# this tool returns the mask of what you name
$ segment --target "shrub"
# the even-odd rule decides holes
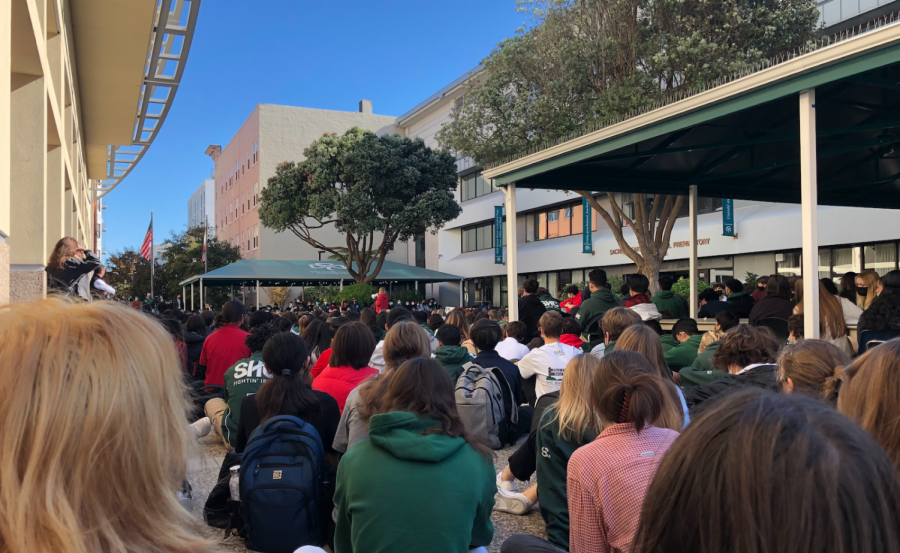
[[[685,299],[689,299],[690,293],[690,281],[682,276],[677,282],[673,284],[671,291],[677,295]],[[699,279],[696,281],[697,293],[701,292],[706,289],[711,288],[711,285],[704,281]]]
[[[375,303],[372,294],[377,294],[378,288],[369,284],[362,284],[359,283],[350,285],[344,287],[343,291],[339,291],[334,295],[335,301],[339,302],[344,299],[351,300],[355,297],[362,306],[369,306]]]

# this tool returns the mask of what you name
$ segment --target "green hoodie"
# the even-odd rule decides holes
[[[670,312],[675,319],[680,319],[685,317],[685,311],[684,302],[670,290],[668,291],[661,290],[657,294],[653,296],[651,300],[656,306],[659,311],[665,310]]]
[[[236,446],[238,426],[240,421],[241,407],[243,401],[246,396],[257,393],[259,388],[272,376],[265,368],[262,358],[262,351],[253,353],[249,358],[242,359],[226,370],[223,378],[224,382],[224,399],[227,405],[222,420],[221,426],[222,434],[232,447]]]
[[[540,300],[543,304],[547,311],[552,311],[561,312],[559,300],[554,298],[548,294],[549,295],[540,296]]]
[[[465,347],[459,346],[440,346],[434,352],[435,357],[447,371],[450,376],[451,380],[455,383],[459,376],[463,365],[474,360],[474,358]]]
[[[373,416],[369,423],[369,437],[351,447],[338,465],[334,501],[337,513],[334,551],[342,553],[412,553],[426,550],[450,553],[467,553],[470,549],[490,545],[494,532],[491,517],[496,489],[493,463],[468,445],[463,438],[425,432],[438,426],[438,421],[418,417],[409,412],[392,412]],[[440,491],[440,501],[436,501],[435,491]]]
[[[726,375],[726,373],[718,370],[713,366],[712,361],[715,352],[720,345],[720,341],[716,341],[709,344],[702,353],[698,355],[692,366],[683,368],[679,372],[682,379],[682,387],[691,387],[711,382]]]
[[[676,371],[684,367],[691,366],[696,359],[698,350],[703,336],[698,334],[689,338],[684,342],[680,343],[679,346],[672,349],[665,353],[665,359],[670,369]]]
[[[575,317],[581,327],[583,334],[586,334],[593,324],[601,319],[608,310],[620,305],[613,294],[610,290],[603,288],[592,292],[590,297],[581,304]]]
[[[660,339],[662,346],[664,352],[667,352],[679,346],[680,344],[675,337],[670,334],[663,334]]]

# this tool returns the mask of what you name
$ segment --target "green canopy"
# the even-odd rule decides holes
[[[180,286],[187,286],[202,279],[204,285],[254,285],[258,282],[260,286],[316,286],[322,284],[344,281],[350,284],[355,281],[341,262],[329,261],[246,260],[242,260],[201,275],[195,275],[181,282]],[[371,284],[375,285],[393,282],[420,282],[425,283],[455,281],[461,281],[462,277],[427,269],[389,261],[384,261],[382,268]]]

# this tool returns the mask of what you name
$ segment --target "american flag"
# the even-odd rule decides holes
[[[208,262],[207,261],[207,249],[208,231],[208,227],[205,227],[204,232],[204,238],[202,252],[202,256],[201,261],[204,263]]]
[[[149,261],[151,258],[151,251],[153,239],[153,232],[152,219],[150,225],[146,234],[140,251],[140,255]]]

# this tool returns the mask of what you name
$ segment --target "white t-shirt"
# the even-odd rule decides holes
[[[584,352],[578,348],[557,342],[552,344],[547,344],[531,351],[519,361],[518,365],[522,378],[529,378],[536,375],[535,391],[538,398],[547,393],[559,391],[564,372],[570,359]]]
[[[514,338],[508,337],[496,345],[495,349],[500,356],[508,360],[522,360],[530,351],[527,346],[520,343]]]

